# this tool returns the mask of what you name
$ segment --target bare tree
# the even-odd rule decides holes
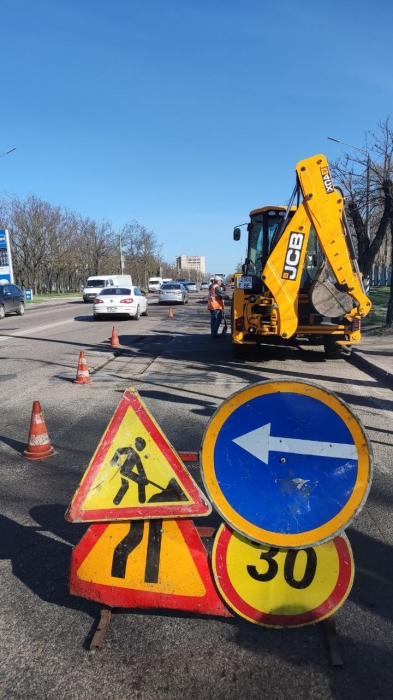
[[[10,231],[13,249],[19,270],[25,273],[28,285],[36,291],[45,285],[45,268],[51,268],[52,249],[61,228],[61,207],[54,207],[34,195],[30,195],[24,200],[14,197],[11,203],[11,218],[8,227]]]
[[[379,132],[368,132],[367,137],[373,141],[369,150],[360,149],[350,153],[345,153],[343,157],[331,166],[336,182],[343,190],[346,200],[346,210],[357,240],[359,267],[365,277],[369,277],[377,254],[386,235],[393,210],[393,133],[388,118],[378,124]]]
[[[79,222],[79,239],[80,251],[84,261],[86,276],[91,275],[98,275],[107,272],[113,273],[116,270],[110,269],[115,265],[117,269],[119,265],[118,259],[119,257],[116,253],[116,237],[109,222],[104,221],[100,224],[89,218],[83,219],[81,218]]]
[[[105,220],[100,223],[90,218],[86,218],[57,206],[53,206],[34,195],[29,195],[24,201],[15,196],[0,199],[0,224],[10,232],[14,270],[16,279],[19,283],[32,288],[35,293],[44,289],[49,292],[55,289],[61,291],[66,290],[79,291],[88,276],[108,273],[113,274],[121,271],[119,243],[117,235],[109,222]],[[166,276],[174,276],[175,267],[164,261],[161,253],[162,247],[158,242],[156,234],[134,220],[123,227],[123,242],[126,249],[126,271],[131,273],[136,284],[146,287],[149,276],[158,275],[160,270],[165,270]]]
[[[126,250],[126,264],[128,263],[134,281],[138,286],[147,287],[148,277],[159,274],[159,270],[162,265],[161,254],[161,250],[162,246],[158,244],[156,234],[152,231],[148,231],[144,226],[139,224],[136,220],[133,220],[123,227],[122,234],[123,243]]]

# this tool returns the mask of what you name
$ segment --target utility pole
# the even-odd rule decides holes
[[[124,268],[124,261],[122,243],[122,238],[121,229],[119,232],[119,236],[120,254],[120,266],[121,274],[123,274]]]

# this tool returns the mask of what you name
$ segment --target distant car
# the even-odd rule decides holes
[[[198,290],[196,284],[191,282],[188,282],[186,285],[187,288],[189,292],[197,292]]]
[[[158,296],[158,301],[159,305],[168,304],[188,304],[188,292],[187,287],[183,284],[179,282],[171,282],[162,285],[159,291]]]
[[[114,315],[119,316],[123,315],[138,321],[141,315],[148,316],[148,301],[144,293],[137,287],[133,286],[131,287],[115,287],[103,289],[93,302],[93,315],[95,320],[101,320],[102,318]]]
[[[209,284],[206,282],[202,282],[200,285],[200,290],[204,290],[209,289]]]
[[[0,283],[0,319],[4,318],[7,313],[15,313],[21,316],[25,313],[25,298],[23,292],[17,285],[9,283],[3,284]]]

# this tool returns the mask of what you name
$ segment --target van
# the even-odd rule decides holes
[[[163,283],[163,278],[161,277],[151,277],[148,281],[148,291],[150,292],[154,292],[159,291],[160,288]]]
[[[84,303],[92,302],[96,297],[104,288],[109,287],[132,286],[132,279],[130,275],[96,275],[88,277],[83,292],[83,299]]]

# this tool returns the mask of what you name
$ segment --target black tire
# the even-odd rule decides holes
[[[325,355],[326,359],[337,359],[341,358],[343,354],[340,346],[335,343],[333,336],[326,336],[324,339],[324,347]]]
[[[148,309],[148,305],[146,308],[146,311],[140,315],[147,317],[149,314]]]
[[[5,316],[5,310],[3,305],[0,305],[0,320],[4,318]]]
[[[140,308],[138,304],[136,313],[133,317],[132,316],[133,320],[138,321],[140,318]]]
[[[25,306],[23,302],[20,302],[18,308],[17,312],[16,312],[18,316],[23,316],[25,312]]]
[[[165,303],[160,301],[157,303],[161,306]]]
[[[84,300],[83,299],[84,303],[89,303],[89,301],[85,299]]]
[[[102,319],[101,315],[97,314],[93,314],[93,317],[94,321],[100,321]]]
[[[233,357],[237,359],[243,359],[246,355],[247,350],[245,346],[233,343],[232,344],[232,349]]]

